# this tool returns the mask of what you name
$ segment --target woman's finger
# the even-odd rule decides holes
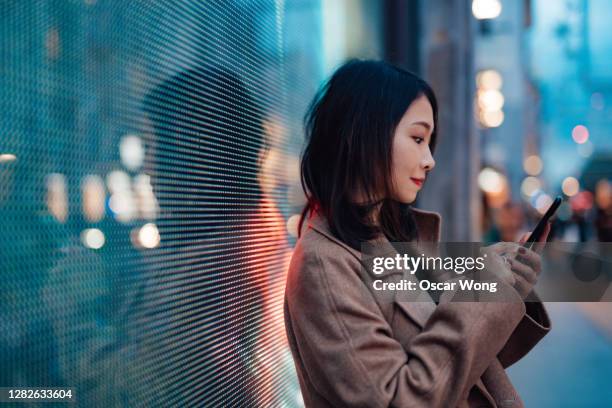
[[[529,266],[515,259],[510,261],[511,270],[527,281],[533,284],[537,281],[537,272]]]
[[[533,250],[526,249],[528,248],[521,247],[519,249],[517,259],[523,263],[527,264],[529,266],[533,269],[537,271],[541,270],[541,256]]]
[[[533,246],[533,250],[538,253],[541,253],[547,241],[548,236],[551,230],[551,225],[550,221],[548,221],[540,238]],[[522,235],[518,242],[518,244],[522,245],[526,243],[528,239],[532,232],[532,230]]]

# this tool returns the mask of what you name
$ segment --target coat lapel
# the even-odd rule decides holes
[[[438,213],[417,209],[412,208],[412,210],[419,234],[419,239],[424,242],[439,243],[441,236],[441,218]]]

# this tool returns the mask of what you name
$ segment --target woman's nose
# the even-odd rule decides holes
[[[428,171],[432,170],[435,166],[435,160],[434,160],[430,150],[428,149],[427,148],[427,153],[423,159],[422,162],[422,168]]]

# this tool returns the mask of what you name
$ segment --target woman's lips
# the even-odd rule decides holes
[[[417,186],[421,187],[424,181],[424,179],[412,178],[411,179]]]

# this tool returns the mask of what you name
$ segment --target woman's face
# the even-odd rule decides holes
[[[433,111],[431,105],[426,97],[422,95],[410,105],[397,126],[393,137],[392,154],[393,199],[402,203],[408,204],[413,202],[422,186],[428,173],[435,165],[429,146],[434,124],[433,119]]]

